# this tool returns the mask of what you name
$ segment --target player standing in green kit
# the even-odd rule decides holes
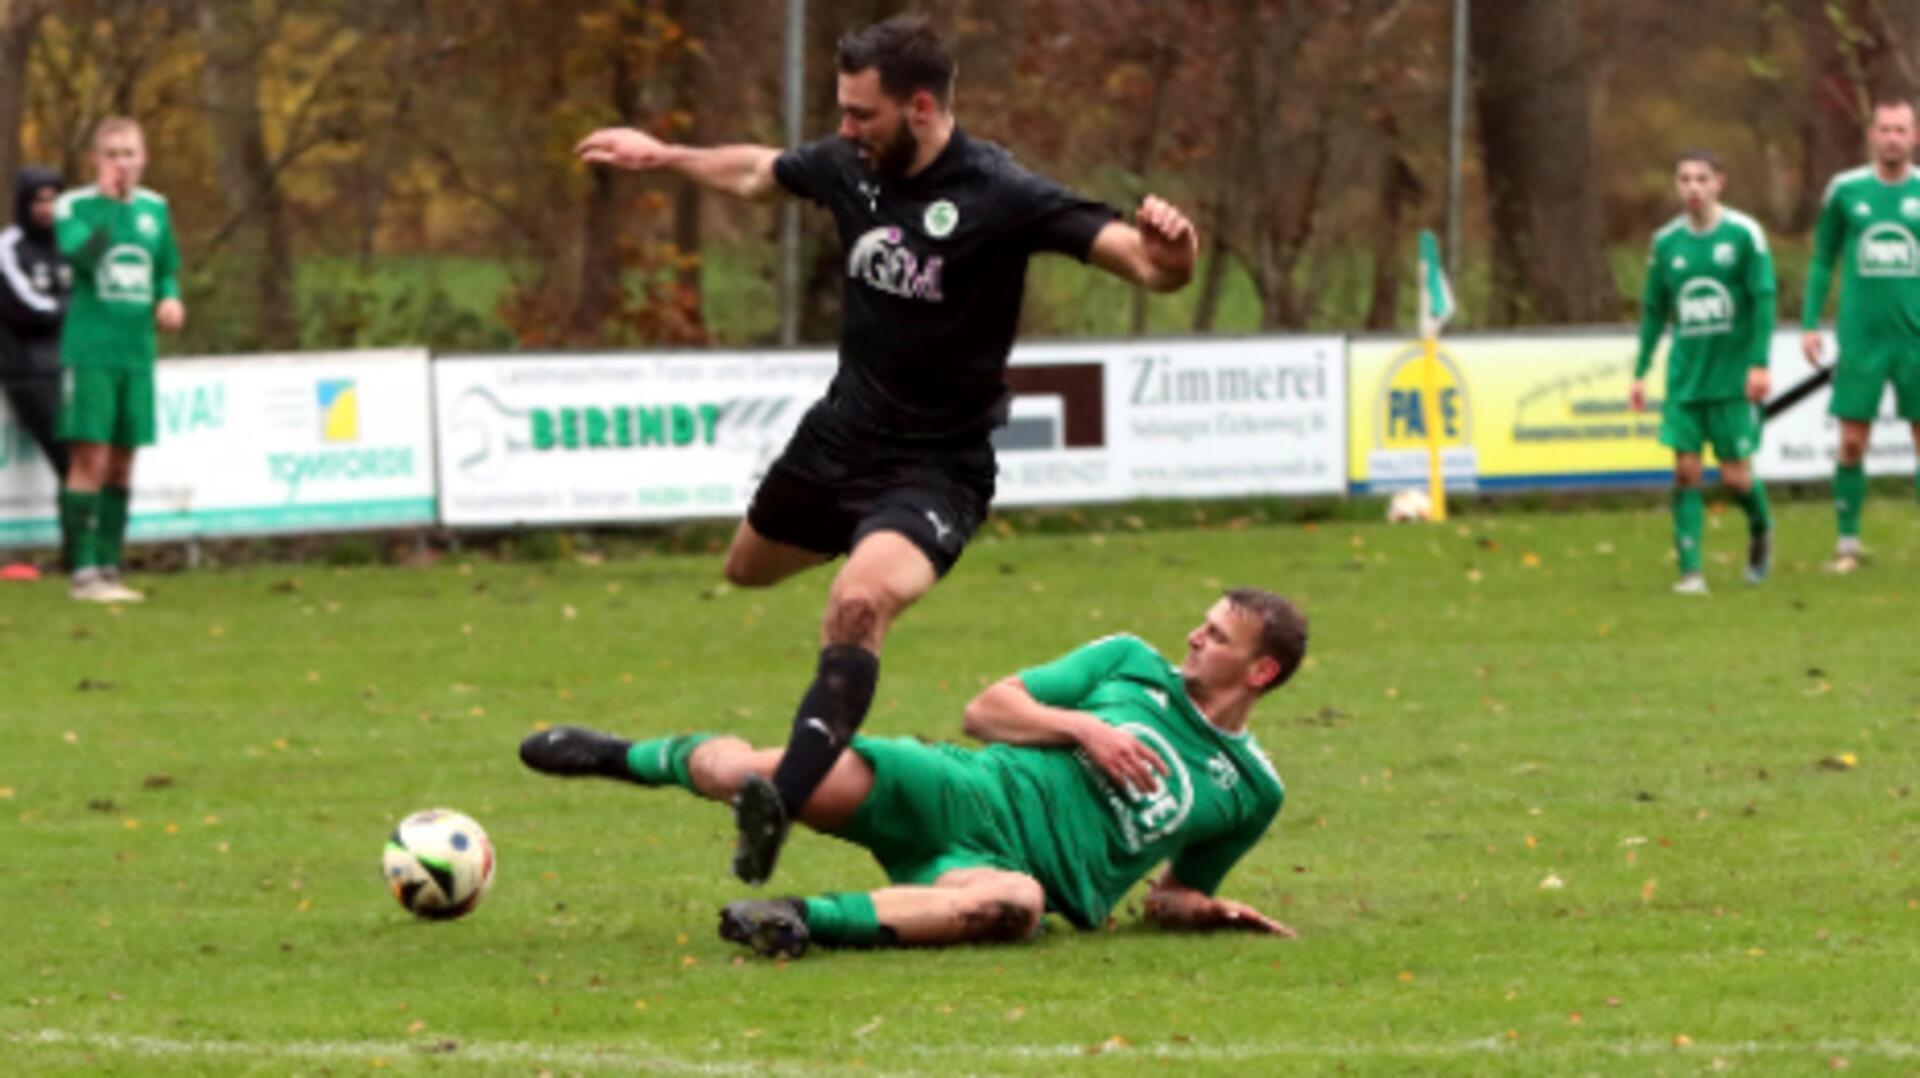
[[[96,128],[92,151],[96,183],[61,195],[55,206],[55,238],[74,275],[71,305],[62,332],[63,396],[58,431],[71,445],[71,464],[60,502],[61,532],[73,559],[72,597],[97,602],[137,602],[145,598],[121,581],[121,553],[128,522],[132,471],[136,449],[155,442],[155,328],[176,332],[186,320],[179,287],[179,259],[165,198],[137,185],[147,160],[141,128],[133,119],[109,118]]]
[[[1768,362],[1775,311],[1776,278],[1764,230],[1749,216],[1719,204],[1725,176],[1715,153],[1691,149],[1677,159],[1675,181],[1686,212],[1655,233],[1645,285],[1639,350],[1629,399],[1636,412],[1646,407],[1644,378],[1670,319],[1675,329],[1668,357],[1660,442],[1675,451],[1674,532],[1681,577],[1673,589],[1680,594],[1707,594],[1702,555],[1704,508],[1702,491],[1703,449],[1711,444],[1723,478],[1750,522],[1746,581],[1764,582],[1771,558],[1771,518],[1764,486],[1750,466],[1762,432],[1758,405],[1770,392]]]
[[[1844,259],[1837,331],[1839,351],[1834,370],[1830,410],[1841,429],[1834,479],[1838,540],[1830,571],[1849,573],[1861,564],[1860,521],[1866,493],[1865,456],[1887,383],[1893,383],[1897,413],[1911,424],[1916,446],[1920,446],[1920,239],[1920,177],[1913,168],[1916,111],[1910,101],[1901,99],[1876,103],[1869,137],[1874,163],[1836,175],[1828,186],[1816,229],[1803,313],[1803,349],[1809,361],[1819,367],[1824,345],[1819,325],[1836,260]]]

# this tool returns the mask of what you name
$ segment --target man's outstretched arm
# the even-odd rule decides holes
[[[1115,276],[1159,293],[1177,291],[1191,279],[1197,259],[1198,233],[1189,219],[1173,204],[1155,196],[1148,196],[1136,212],[1134,224],[1118,221],[1109,222],[1096,235],[1088,257],[1091,262]]]
[[[774,175],[774,162],[781,151],[770,147],[751,145],[734,145],[706,148],[685,146],[666,142],[632,128],[604,128],[591,133],[576,146],[575,155],[589,164],[604,164],[632,171],[671,170],[709,189],[751,200],[768,200],[782,191]]]
[[[1276,935],[1290,939],[1298,938],[1298,932],[1246,904],[1213,897],[1182,884],[1168,868],[1154,881],[1144,903],[1147,918],[1167,927],[1200,930],[1234,929]]]

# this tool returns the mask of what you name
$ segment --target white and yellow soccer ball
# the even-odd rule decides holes
[[[383,872],[388,887],[402,906],[420,918],[435,920],[456,919],[472,911],[487,894],[493,882],[496,862],[493,847],[483,828],[469,816],[444,808],[418,811],[403,819],[390,835],[383,851]]]
[[[1386,514],[1386,518],[1389,523],[1403,523],[1427,521],[1431,519],[1433,509],[1431,499],[1425,491],[1417,489],[1405,489],[1395,493],[1389,501]]]

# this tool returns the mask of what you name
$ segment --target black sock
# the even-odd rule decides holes
[[[829,645],[821,650],[817,675],[800,703],[786,750],[772,778],[790,820],[798,817],[799,811],[820,785],[869,710],[878,680],[879,660],[876,654],[856,645]]]

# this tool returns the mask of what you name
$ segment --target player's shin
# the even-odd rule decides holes
[[[1675,487],[1672,497],[1672,509],[1674,536],[1680,571],[1683,576],[1700,573],[1702,569],[1702,544],[1704,528],[1704,506],[1702,492],[1698,487]]]
[[[1863,464],[1836,464],[1833,487],[1837,521],[1837,530],[1841,546],[1858,546],[1862,514],[1866,493],[1866,478]]]
[[[803,914],[811,939],[825,946],[844,947],[874,947],[894,942],[892,933],[881,925],[873,897],[865,893],[829,893],[802,900]]]
[[[695,749],[712,738],[712,734],[689,734],[637,741],[627,748],[624,759],[627,775],[641,784],[652,786],[675,785],[699,793],[690,775],[689,762]]]
[[[856,645],[834,644],[821,649],[816,677],[798,707],[788,745],[771,779],[790,820],[797,819],[803,806],[822,783],[850,739],[863,722],[870,707],[878,680],[879,660],[876,654]]]
[[[71,566],[74,572],[96,568],[101,564],[98,540],[101,494],[93,491],[84,492],[68,489],[60,493],[63,525],[66,530],[65,544],[71,553]]]
[[[1750,535],[1761,535],[1771,530],[1772,523],[1769,503],[1765,486],[1758,476],[1753,476],[1749,490],[1743,491],[1734,490],[1735,500],[1747,517]]]
[[[122,563],[122,555],[130,514],[130,490],[124,487],[106,486],[99,493],[98,556],[100,565],[109,569],[118,569]]]

